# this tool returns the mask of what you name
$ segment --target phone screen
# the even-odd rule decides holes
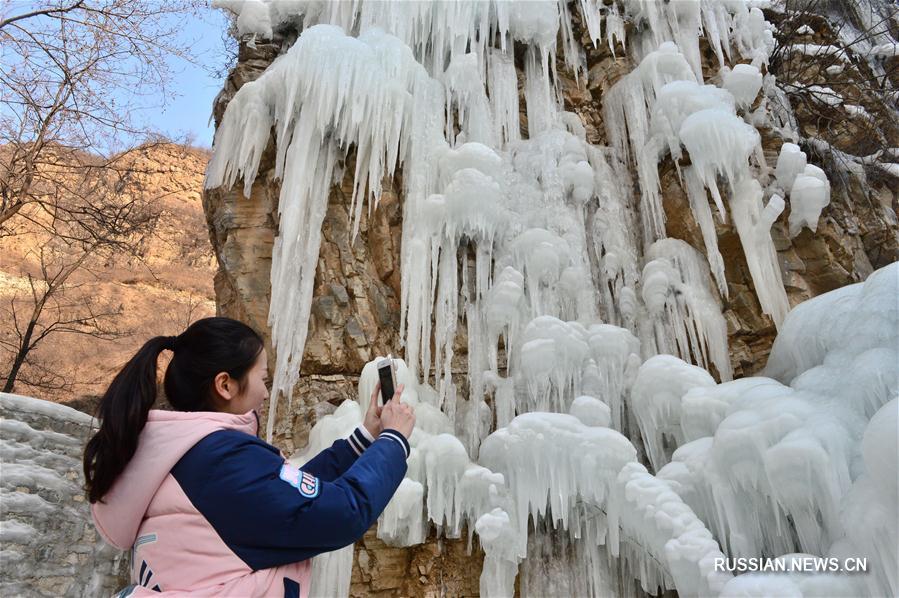
[[[382,405],[391,399],[395,391],[394,386],[394,377],[391,362],[388,362],[383,365],[379,365],[378,369],[378,373],[381,386],[380,391],[382,401]]]

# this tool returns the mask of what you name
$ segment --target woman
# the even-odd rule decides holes
[[[358,540],[380,515],[405,475],[414,415],[399,399],[403,386],[382,409],[378,404],[376,387],[362,425],[298,469],[287,462],[277,449],[257,438],[258,410],[267,397],[267,357],[262,338],[251,328],[233,319],[214,317],[197,321],[178,337],[156,337],[147,342],[115,377],[99,404],[100,428],[87,444],[84,457],[86,485],[94,522],[104,539],[121,550],[132,550],[132,585],[119,596],[308,596],[312,556],[346,546]],[[174,411],[154,410],[158,354],[165,349],[175,353],[165,372],[164,389]]]

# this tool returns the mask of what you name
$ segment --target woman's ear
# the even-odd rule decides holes
[[[231,400],[238,392],[236,381],[230,377],[227,372],[219,372],[214,379],[213,384],[215,391],[219,398],[226,400]]]

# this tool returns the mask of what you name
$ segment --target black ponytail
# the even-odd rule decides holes
[[[238,382],[239,392],[243,391],[246,373],[254,364],[264,345],[262,337],[250,327],[238,321],[222,317],[200,319],[177,337],[155,337],[143,345],[115,377],[101,399],[97,414],[101,427],[86,445],[84,457],[84,471],[89,502],[95,503],[104,497],[135,453],[140,433],[156,400],[157,390],[157,358],[163,350],[173,350],[174,355],[165,372],[164,383],[166,398],[176,411],[214,411],[211,400],[213,380],[218,373],[226,372]]]

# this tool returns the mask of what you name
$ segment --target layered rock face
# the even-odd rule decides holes
[[[108,596],[126,585],[129,565],[127,555],[102,542],[95,530],[83,490],[82,450],[91,428],[91,417],[71,408],[28,397],[0,393],[0,461],[2,469],[0,511],[3,572],[0,581],[0,595],[36,597],[65,596]]]
[[[802,150],[831,176],[832,198],[813,233],[807,229],[790,239],[786,211],[775,224],[772,233],[790,306],[822,293],[864,279],[874,270],[899,258],[896,178],[850,157],[873,154],[861,142],[875,138],[886,148],[899,146],[899,135],[889,108],[863,89],[872,76],[861,60],[851,60],[839,74],[828,74],[836,57],[797,55],[784,51],[769,67],[779,80],[799,86],[787,96],[794,106]],[[399,181],[386,181],[379,208],[362,216],[358,238],[352,239],[349,199],[352,193],[354,167],[351,153],[339,183],[331,190],[316,273],[311,316],[300,379],[290,410],[282,399],[272,441],[288,453],[305,445],[311,425],[346,399],[355,398],[358,375],[367,360],[399,350],[400,258],[402,198]],[[265,335],[272,351],[267,323],[272,245],[278,230],[279,181],[274,176],[274,142],[271,136],[249,199],[237,188],[208,190],[203,198],[211,237],[220,264],[214,282],[219,314],[244,320]],[[351,595],[476,595],[482,557],[476,552],[468,556],[463,542],[445,541],[398,549],[384,546],[371,531],[357,547],[354,560]],[[717,240],[724,261],[728,295],[722,302],[735,378],[756,373],[764,366],[777,330],[760,306],[737,233],[731,223],[716,223]],[[603,110],[604,94],[634,66],[618,46],[615,56],[607,46],[594,47],[573,9],[574,34],[585,52],[589,77],[576,80],[560,58],[557,65],[566,109],[578,114],[586,127],[588,143],[607,143]],[[255,79],[296,40],[296,31],[280,31],[270,40],[241,44],[238,62],[214,108],[218,123],[229,100],[242,85]],[[669,157],[659,167],[667,236],[683,240],[704,254],[704,242],[673,163]],[[846,104],[864,105],[872,119],[854,121],[843,106],[806,108],[805,88],[824,83],[853,99]],[[465,393],[466,344],[464,325],[460,325],[452,369],[461,393]],[[813,24],[808,43],[842,46],[829,21],[820,16]],[[784,138],[778,130],[761,131],[767,164],[774,166]],[[796,36],[795,26],[778,13],[765,14],[783,36]],[[710,48],[702,45],[705,76],[710,79],[718,71]],[[527,119],[523,108],[520,120],[525,131]],[[799,70],[794,61],[807,64]]]

